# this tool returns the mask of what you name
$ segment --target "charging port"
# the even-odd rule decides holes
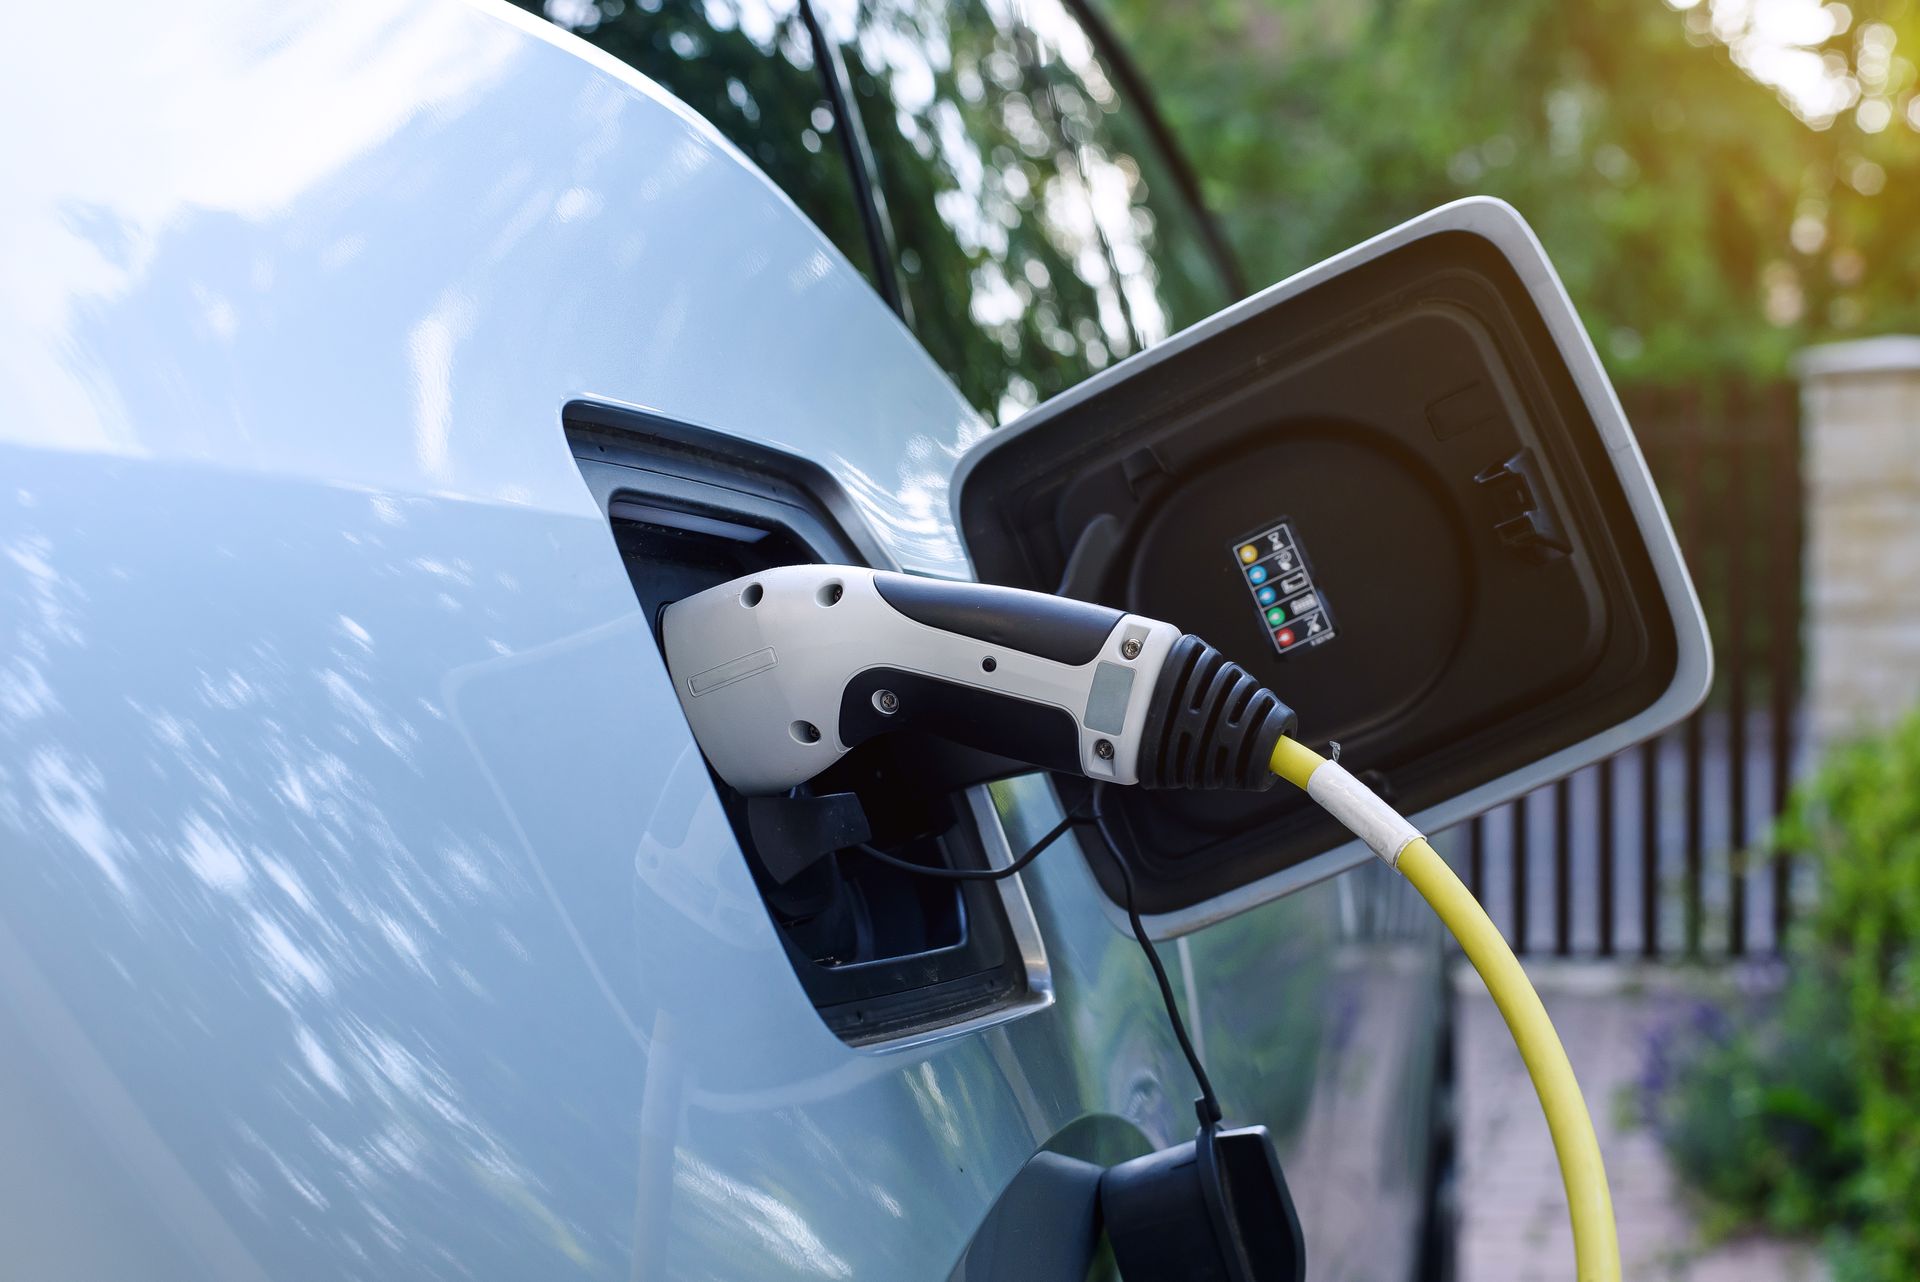
[[[997,774],[963,749],[890,735],[861,744],[823,776],[786,797],[746,798],[709,773],[764,904],[799,980],[830,1029],[855,1044],[898,1038],[1022,1004],[1034,997],[1009,918],[1009,902],[1025,913],[1017,888],[919,877],[848,848],[861,840],[903,860],[945,868],[986,868],[990,861],[965,790],[972,780]],[[865,562],[824,499],[792,483],[805,466],[740,442],[627,411],[577,405],[568,408],[569,439],[585,477],[605,509],[625,570],[657,640],[665,606],[717,584],[783,564]]]

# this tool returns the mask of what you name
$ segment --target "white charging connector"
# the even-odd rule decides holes
[[[662,621],[665,653],[680,702],[712,766],[732,787],[749,796],[782,792],[817,776],[857,744],[889,731],[917,729],[1017,760],[1123,785],[1139,782],[1140,748],[1153,692],[1180,632],[1169,624],[1044,594],[919,578],[850,566],[804,565],[773,568],[710,589],[669,606]]]
[[[815,778],[863,742],[900,730],[925,733],[1008,759],[1008,774],[1026,765],[1080,775],[1099,782],[1150,787],[1265,789],[1273,784],[1266,757],[1296,720],[1290,709],[1217,649],[1167,623],[1051,594],[831,565],[777,567],[714,587],[668,606],[662,618],[663,646],[679,700],[712,767],[731,787],[748,796],[778,794]]]

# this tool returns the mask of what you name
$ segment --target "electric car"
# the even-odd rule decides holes
[[[1436,828],[1670,723],[1705,687],[1698,612],[1632,440],[1551,270],[1516,215],[1488,201],[1452,207],[1232,307],[1239,285],[1117,49],[1070,4],[550,4],[544,17],[488,0],[304,7],[203,0],[74,19],[52,5],[9,15],[0,334],[0,1247],[9,1276],[84,1278],[1076,1279],[1114,1275],[1098,1204],[1105,1169],[1193,1137],[1195,1086],[1128,918],[1124,855],[1192,1037],[1230,1117],[1274,1136],[1316,1279],[1413,1277],[1429,1212],[1442,999],[1439,939],[1415,897],[1295,796],[1099,789],[931,736],[881,735],[802,788],[749,798],[718,776],[689,728],[661,649],[668,608],[717,584],[800,563],[994,582],[1129,608],[1210,636],[1298,708],[1303,729]],[[1065,834],[1016,879],[940,882],[839,847],[842,822],[902,860],[956,869],[1002,866],[1058,826]]]

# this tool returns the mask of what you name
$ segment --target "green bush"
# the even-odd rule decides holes
[[[1725,1224],[1762,1223],[1794,1234],[1822,1230],[1846,1219],[1841,1189],[1858,1165],[1857,1096],[1839,1012],[1814,983],[1794,985],[1779,1008],[1759,1004],[1735,1017],[1705,1002],[1661,1031],[1651,1043],[1641,1086],[1649,1117],[1680,1174],[1718,1207]]]
[[[1885,735],[1838,748],[1798,792],[1776,830],[1776,844],[1813,862],[1818,896],[1790,944],[1790,979],[1781,1000],[1765,1013],[1697,1020],[1687,1051],[1677,1056],[1657,1040],[1650,1058],[1650,1101],[1656,1126],[1681,1172],[1735,1221],[1757,1222],[1788,1231],[1829,1233],[1836,1276],[1842,1282],[1909,1282],[1920,1277],[1920,715]]]

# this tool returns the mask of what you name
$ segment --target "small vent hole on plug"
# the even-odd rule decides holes
[[[831,581],[820,586],[816,593],[816,598],[819,605],[823,607],[830,607],[835,605],[842,599],[844,592],[843,585],[838,581]]]
[[[790,735],[796,742],[809,745],[819,742],[821,735],[820,730],[813,723],[803,720],[795,720],[789,727]]]
[[[757,606],[764,596],[764,588],[760,583],[754,582],[746,586],[742,591],[739,598],[742,605],[749,608]]]
[[[997,661],[993,656],[984,657],[981,665],[983,671],[990,673],[995,671],[997,667]]]

